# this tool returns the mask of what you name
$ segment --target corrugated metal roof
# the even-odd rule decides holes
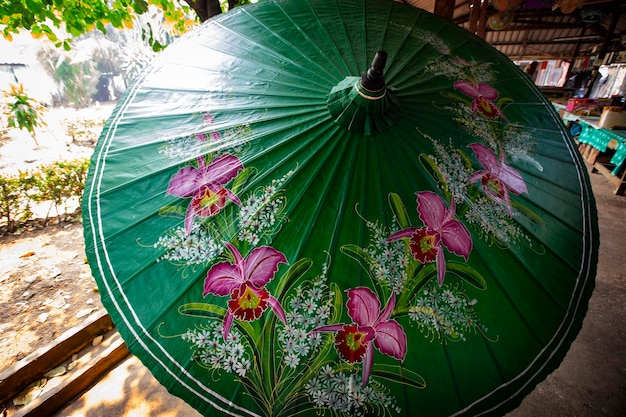
[[[571,59],[575,57],[595,55],[606,41],[608,57],[613,57],[612,52],[624,51],[626,44],[626,0],[589,0],[569,13],[564,13],[560,7],[553,10],[554,2],[560,0],[525,0],[512,8],[513,14],[511,22],[502,29],[494,30],[497,25],[487,26],[484,38],[491,45],[513,59],[531,58],[536,59]],[[455,6],[452,21],[466,29],[470,28],[471,4],[477,4],[480,8],[481,0],[452,0]],[[398,0],[434,13],[436,1],[444,2],[448,0]],[[487,16],[493,16],[498,12],[490,2],[487,8]],[[609,32],[614,25],[612,33]],[[594,23],[593,17],[597,18]]]

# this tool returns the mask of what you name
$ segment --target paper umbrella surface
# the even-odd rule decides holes
[[[595,206],[584,164],[554,109],[519,68],[489,45],[448,21],[398,2],[371,0],[267,0],[219,15],[167,47],[124,94],[104,128],[92,159],[83,199],[86,252],[105,305],[128,346],[166,388],[206,415],[257,416],[396,416],[501,415],[518,405],[522,398],[558,366],[580,328],[594,283],[599,242]]]

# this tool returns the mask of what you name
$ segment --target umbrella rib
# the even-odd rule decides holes
[[[387,37],[389,29],[389,25],[385,25],[379,39],[378,44],[375,49],[377,51],[383,51],[387,52],[385,45],[385,40]],[[387,9],[387,15],[384,21],[391,22],[392,11],[394,10],[393,6]],[[395,56],[390,57],[388,53],[388,61],[393,62]],[[396,52],[402,48],[398,47],[393,51]],[[378,17],[378,13],[374,13],[374,17]],[[405,45],[403,41],[401,45]],[[366,48],[367,51],[371,49]]]
[[[286,98],[298,97],[311,98],[310,94],[312,93],[325,95],[333,84],[333,80],[324,80],[323,84],[320,79],[313,84],[311,77],[304,77],[291,73],[286,72],[278,73],[268,71],[261,74],[256,77],[257,82],[253,86],[248,86],[249,82],[249,78],[244,75],[233,74],[229,77],[232,83],[228,88],[228,93],[252,94],[257,93],[257,94],[283,96]],[[224,86],[214,87],[210,85],[205,85],[190,79],[185,85],[184,89],[179,86],[171,86],[167,88],[152,87],[152,91],[174,91],[178,93],[189,91],[193,91],[205,95],[214,91],[224,94]],[[293,89],[289,92],[289,96],[285,96],[285,92],[275,92],[266,86],[270,86],[274,89],[278,86],[284,86]],[[185,69],[185,66],[175,62],[167,63],[173,67],[178,66]],[[262,91],[256,91],[251,88],[246,89],[241,86],[254,87]],[[263,78],[264,74],[273,75],[272,77]],[[268,65],[265,69],[272,69]],[[265,84],[260,84],[262,80]]]
[[[462,404],[462,398],[460,388],[457,379],[454,374],[454,367],[452,366],[452,362],[448,351],[447,344],[442,344],[441,347],[443,351],[446,362],[448,366],[447,367],[451,376],[450,379],[451,380],[456,398],[457,404]]]
[[[262,22],[250,13],[245,8],[240,11],[246,14],[268,33],[270,33],[278,39],[283,44],[289,47],[286,49],[292,54],[297,50],[299,56],[307,61],[311,65],[319,70],[314,72],[310,66],[298,65],[298,69],[304,74],[307,73],[315,75],[315,77],[322,77],[331,86],[337,79],[329,74],[328,70],[324,68],[317,62],[311,59],[308,53],[303,52],[278,33],[273,32]],[[294,65],[293,57],[285,55],[274,43],[272,48],[264,44],[255,43],[252,39],[245,37],[240,33],[234,32],[226,26],[220,24],[222,30],[227,31],[241,38],[246,40],[258,48],[262,48],[264,52],[263,56],[266,55]],[[301,79],[305,85],[313,80],[309,77],[290,74]],[[269,69],[275,69],[275,66],[262,65]],[[264,60],[257,60],[256,64],[264,64]]]
[[[159,116],[159,120],[171,119],[171,124],[161,123],[166,127],[170,128],[174,133],[164,134],[160,131],[154,142],[175,138],[208,131],[223,130],[227,128],[267,120],[268,110],[273,109],[283,109],[287,118],[287,111],[293,117],[313,113],[328,115],[325,99],[321,98],[310,101],[305,105],[296,102],[262,106],[262,108],[252,100],[241,104],[229,106],[220,106],[220,113],[226,110],[241,112],[241,118],[237,120],[230,120],[226,122],[217,121],[211,126],[201,126],[192,118],[197,118],[203,113],[211,113],[219,103],[214,103],[211,107],[207,104],[205,109],[196,106],[194,111],[190,111],[193,107],[188,109],[182,106],[177,106],[167,112],[167,116]],[[140,116],[131,116],[125,121],[138,124],[159,114],[155,112]],[[179,125],[183,122],[187,122],[191,126],[186,130],[181,130]],[[185,116],[187,120],[179,120]]]
[[[412,31],[420,17],[415,15],[411,28],[407,31],[403,31],[402,39],[398,42],[394,42],[394,47],[388,46],[386,42],[380,47],[388,52],[388,62],[391,63],[385,73],[385,78],[388,84],[389,85],[394,86],[398,84],[396,78],[399,74],[403,74],[407,72],[414,72],[413,68],[409,71],[407,71],[407,67],[415,64],[416,58],[419,53],[424,47],[422,44],[418,49],[411,48],[409,49],[408,44]],[[408,48],[411,52],[411,53],[402,58],[399,57],[401,51],[405,52]],[[392,11],[396,9],[395,3],[391,9],[390,7],[389,16],[391,16]],[[404,60],[401,64],[397,61],[400,59]],[[391,22],[391,17],[388,18]]]
[[[332,49],[335,51],[335,55],[344,58],[337,61],[341,64],[343,64],[343,68],[337,68],[335,60],[331,60],[328,50],[328,45],[336,45],[332,41],[329,35],[327,26],[323,25],[318,15],[315,11],[310,3],[307,3],[311,12],[315,15],[317,27],[320,28],[322,33],[326,34],[326,39],[318,41],[322,44],[326,46],[326,48],[320,48],[310,35],[302,30],[299,30],[302,35],[309,41],[310,45],[316,45],[315,51],[326,57],[329,62],[333,62],[334,68],[338,73],[335,80],[333,82],[337,79],[341,79],[346,73],[350,73],[349,69],[345,64],[345,58],[340,56],[339,52],[336,48]],[[287,12],[281,4],[277,3],[278,7],[282,10],[287,19],[300,29],[299,26]],[[310,61],[318,67],[321,73],[327,73],[328,71],[327,67],[323,67],[317,61]],[[301,51],[300,52],[303,57],[308,57],[308,54]]]
[[[338,156],[338,149],[341,145],[342,149],[341,154],[344,154],[348,149],[345,140],[333,140],[331,146],[323,146],[326,153],[326,158],[321,158],[321,155],[315,155],[320,164],[316,171],[324,173],[324,178],[332,178],[332,172],[335,172],[344,160]],[[329,186],[317,200],[315,206],[308,205],[306,210],[310,213],[314,213],[310,220],[310,224],[315,224],[316,220],[323,211],[318,207],[325,207],[324,201],[331,191]],[[301,236],[298,248],[294,253],[299,253],[303,244],[310,240],[310,236],[315,232],[315,228],[311,227]],[[329,169],[321,169],[321,162],[328,160],[328,156],[334,156],[337,162],[334,166]],[[339,133],[343,130],[334,125],[328,125],[327,131]],[[315,182],[315,177],[310,177],[302,188],[303,191],[307,189],[309,184]],[[310,164],[302,163],[298,170],[301,171]],[[304,198],[304,192],[298,193],[298,199]],[[327,138],[339,138],[328,133]],[[297,206],[297,199],[292,206]],[[345,139],[351,139],[347,134]],[[317,138],[324,136],[320,134]],[[337,216],[341,216],[340,212]],[[304,149],[304,146],[299,149]]]
[[[343,57],[343,62],[347,65],[351,64],[351,68],[348,68],[348,74],[353,75],[359,74],[361,70],[356,61],[354,55],[354,47],[347,48],[350,53],[349,57],[346,55],[348,51],[341,51],[338,49],[338,45],[352,45],[346,25],[345,19],[342,18],[333,25],[323,25],[320,21],[320,25],[324,27],[328,34],[329,38],[334,40],[328,45],[333,47],[337,54]],[[338,16],[342,17],[342,9],[339,5],[339,1],[335,0],[334,2],[328,2],[327,5],[332,3],[335,7],[335,11]],[[332,32],[343,39],[337,39],[330,35],[330,28],[337,29]],[[310,6],[319,21],[319,13],[313,9],[312,3]],[[348,58],[352,59],[348,62]]]

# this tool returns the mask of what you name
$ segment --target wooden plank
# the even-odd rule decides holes
[[[119,333],[112,332],[110,343],[107,347],[85,363],[79,365],[65,376],[60,378],[53,388],[44,389],[43,393],[33,401],[14,413],[12,417],[45,417],[53,414],[62,408],[68,403],[94,385],[103,375],[107,373],[128,356],[129,352]]]
[[[600,153],[599,149],[591,148],[587,155],[586,159],[589,164],[594,165],[598,156]]]
[[[13,398],[30,384],[40,378],[43,374],[57,366],[85,347],[89,345],[96,336],[100,335],[113,328],[112,321],[103,309],[93,314],[81,324],[70,329],[49,344],[35,351],[13,365],[4,370],[0,375],[0,403]]]
[[[605,176],[610,182],[616,186],[615,191],[614,189],[614,194],[619,195],[623,195],[626,190],[626,184],[624,180],[626,176],[626,172],[621,176],[623,177],[618,177],[612,174],[610,170],[604,165],[602,163],[596,162],[594,165],[594,169]]]
[[[614,191],[614,194],[617,195],[624,195],[624,194],[626,191],[626,181],[624,181],[626,175],[626,171],[622,177],[622,181],[620,185],[618,185]]]

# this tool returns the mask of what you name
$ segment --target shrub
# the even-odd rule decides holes
[[[64,212],[69,215],[67,202],[73,198],[77,198],[80,203],[89,166],[89,159],[80,159],[82,160],[63,161],[42,165],[34,172],[20,172],[18,176],[6,176],[0,175],[0,219],[5,221],[4,229],[8,232],[15,232],[19,226],[32,219],[33,214],[32,207],[34,203],[40,203],[51,202],[50,207],[46,215],[45,224],[48,220],[50,212],[53,207],[59,215],[59,207],[63,206]]]
[[[105,119],[98,120],[87,118],[83,118],[81,119],[77,119],[71,120],[67,119],[63,121],[67,135],[71,137],[73,143],[75,143],[83,141],[92,143],[92,144],[96,142],[105,122]]]
[[[0,176],[0,219],[6,219],[5,231],[12,232],[16,231],[20,224],[25,222],[30,219],[32,215],[31,206],[31,201],[29,198],[29,191],[33,185],[32,178],[26,173],[21,172],[17,175],[5,176]]]

